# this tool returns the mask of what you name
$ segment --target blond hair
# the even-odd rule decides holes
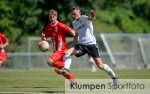
[[[71,5],[70,11],[77,10],[81,11],[80,10],[80,9],[78,5],[73,5],[72,7]]]
[[[52,10],[49,10],[49,15],[53,15],[57,16],[57,11],[54,10],[54,9],[50,9]]]

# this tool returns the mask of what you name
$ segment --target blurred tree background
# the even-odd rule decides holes
[[[53,8],[54,9],[58,11],[58,20],[67,24],[67,25],[71,26],[72,20],[69,9],[71,5],[75,4],[79,5],[81,9],[83,14],[88,14],[88,11],[91,9],[95,10],[97,15],[96,18],[94,22],[94,26],[95,32],[100,33],[150,33],[150,0],[0,0],[0,32],[4,33],[9,39],[10,45],[11,45],[9,50],[11,51],[15,51],[16,46],[20,44],[20,41],[29,36],[40,36],[41,33],[45,25],[49,22],[48,17],[48,11]]]

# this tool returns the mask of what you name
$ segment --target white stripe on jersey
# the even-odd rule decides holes
[[[74,20],[73,22],[73,26],[76,32],[77,31],[79,35],[79,40],[78,44],[82,44],[87,45],[96,44],[96,40],[94,35],[93,32],[93,26],[92,21],[90,21],[88,20],[88,16],[84,15],[82,15],[80,19],[79,20],[79,21]]]
[[[60,51],[62,47],[62,39],[60,39],[58,45],[58,50]]]

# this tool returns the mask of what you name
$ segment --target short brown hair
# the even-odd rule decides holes
[[[57,16],[57,11],[54,10],[54,9],[50,9],[52,10],[49,10],[49,14],[51,14]]]
[[[71,5],[70,11],[76,10],[80,10],[79,6],[77,5],[73,5],[72,7]]]

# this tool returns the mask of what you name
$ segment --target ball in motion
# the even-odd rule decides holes
[[[45,52],[49,50],[49,43],[46,41],[43,40],[39,42],[39,46],[41,51]]]

